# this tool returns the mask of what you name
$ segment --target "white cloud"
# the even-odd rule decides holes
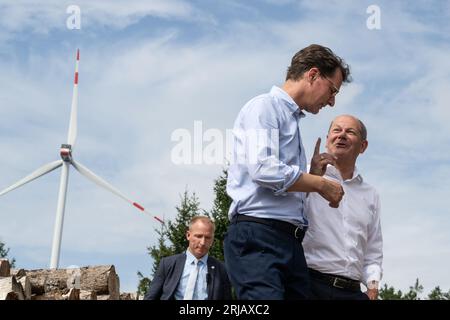
[[[43,1],[29,0],[22,1],[4,0],[0,5],[0,12],[2,12],[2,18],[0,21],[0,29],[4,32],[25,32],[47,34],[53,29],[62,30],[66,28],[66,21],[71,14],[65,12],[70,5],[75,5],[80,8],[81,18],[81,28],[97,26],[102,27],[109,27],[121,29],[136,23],[141,19],[145,17],[150,17],[171,18],[192,20],[199,18],[212,20],[207,15],[201,16],[199,12],[192,7],[188,2],[181,0],[157,0],[147,1],[131,0],[126,2],[117,0],[103,1],[97,1],[79,0],[74,2],[60,1],[55,0],[42,2]]]
[[[352,66],[355,82],[342,88],[335,107],[323,110],[319,116],[309,116],[302,121],[305,147],[310,154],[317,136],[324,138],[331,119],[338,114],[351,113],[363,119],[369,130],[369,150],[359,159],[366,177],[382,194],[385,247],[385,281],[404,291],[418,276],[428,289],[439,284],[444,290],[450,287],[444,268],[448,261],[448,210],[444,200],[449,191],[448,148],[448,127],[449,48],[440,40],[441,34],[436,28],[414,20],[414,13],[401,13],[402,6],[381,3],[385,23],[378,33],[368,31],[365,25],[365,6],[348,3],[329,7],[309,1],[298,4],[317,14],[301,15],[298,21],[267,20],[254,22],[237,19],[218,26],[219,32],[207,32],[188,41],[182,37],[184,29],[176,24],[152,37],[135,35],[114,37],[112,42],[86,41],[81,51],[79,99],[79,133],[74,157],[155,214],[173,218],[180,194],[187,188],[198,193],[203,209],[211,208],[213,179],[221,173],[220,166],[175,166],[170,162],[171,132],[179,127],[193,131],[194,120],[202,120],[205,128],[230,129],[241,106],[253,96],[268,91],[273,84],[281,84],[292,54],[305,45],[315,42],[330,46]],[[1,187],[5,187],[43,164],[58,159],[58,146],[66,140],[74,62],[71,42],[41,52],[33,48],[17,57],[10,53],[0,63],[0,101],[0,148],[6,156],[0,158]],[[113,195],[99,188],[72,170],[69,179],[69,189],[62,251],[70,264],[78,264],[75,260],[86,261],[115,260],[124,271],[120,276],[128,285],[136,280],[135,271],[151,261],[144,248],[155,243],[155,222]],[[19,262],[24,261],[35,267],[45,267],[49,258],[59,180],[59,170],[0,198],[0,234]],[[212,21],[214,15],[180,1],[151,3],[78,2],[93,24],[106,24],[119,28],[141,21],[141,17],[154,16],[188,20]],[[45,32],[65,27],[65,6],[61,15],[58,2],[49,2],[38,9],[30,2],[19,4],[2,2],[3,8],[11,7],[2,23],[3,34]],[[125,266],[120,258],[128,255],[134,259]],[[427,42],[431,34],[437,43]]]

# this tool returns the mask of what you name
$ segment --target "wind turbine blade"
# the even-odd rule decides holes
[[[1,196],[19,187],[40,177],[58,168],[62,165],[63,161],[62,160],[58,160],[53,162],[52,162],[43,166],[36,170],[32,173],[14,184],[0,192],[0,196]]]
[[[84,166],[78,162],[72,160],[72,164],[77,171],[93,182],[107,190],[113,193],[124,200],[128,202],[143,212],[151,216],[158,221],[164,225],[164,221],[158,217],[151,214],[143,207],[139,204],[131,200],[124,195],[118,190]]]
[[[76,138],[77,134],[77,116],[78,94],[78,78],[79,56],[79,48],[77,51],[76,63],[75,72],[74,83],[72,100],[71,109],[70,121],[68,135],[68,144],[73,146],[75,143]]]

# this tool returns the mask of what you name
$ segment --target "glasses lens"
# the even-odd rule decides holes
[[[332,81],[327,77],[325,77],[329,82],[331,84],[331,88],[332,96],[336,96],[339,92],[339,91]]]

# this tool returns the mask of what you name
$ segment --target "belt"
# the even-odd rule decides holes
[[[237,214],[232,218],[231,223],[236,223],[245,221],[246,222],[254,222],[266,225],[274,228],[293,236],[301,242],[303,239],[308,226],[305,225],[295,225],[291,223],[279,220],[273,219],[263,218],[259,218],[251,216],[241,214]]]
[[[340,289],[344,289],[352,291],[361,291],[360,284],[360,282],[356,280],[350,279],[345,277],[322,273],[313,269],[309,268],[308,269],[309,273],[311,277],[322,281],[333,287],[335,287]]]

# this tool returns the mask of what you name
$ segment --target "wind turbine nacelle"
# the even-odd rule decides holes
[[[66,162],[72,162],[72,155],[71,150],[72,152],[71,145],[67,144],[62,144],[61,146],[60,153],[62,160]]]

